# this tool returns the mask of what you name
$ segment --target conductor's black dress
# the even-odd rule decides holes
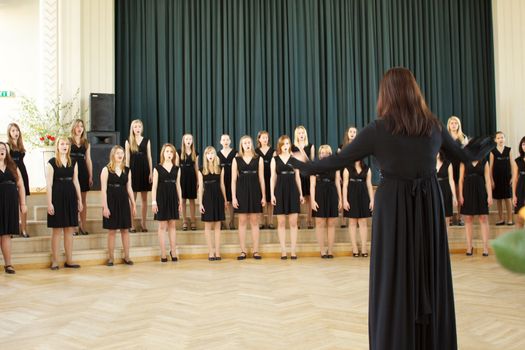
[[[376,157],[383,177],[375,195],[372,230],[372,250],[370,272],[369,311],[369,335],[370,349],[410,350],[415,349],[436,350],[457,348],[454,300],[446,227],[441,194],[435,167],[437,154],[441,147],[450,159],[478,159],[489,152],[493,145],[488,143],[478,145],[476,153],[473,148],[463,150],[451,138],[444,127],[440,130],[436,126],[430,136],[412,136],[394,135],[387,129],[385,120],[376,120],[363,129],[352,143],[344,147],[339,154],[307,164],[294,160],[293,164],[306,174],[319,173],[342,168],[371,154]]]

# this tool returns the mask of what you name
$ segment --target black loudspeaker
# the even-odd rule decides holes
[[[102,169],[108,164],[110,152],[114,145],[118,144],[119,136],[119,132],[112,132],[92,131],[87,133],[87,135],[91,148],[91,156],[93,168],[93,183],[92,190],[100,190],[100,174]]]
[[[90,93],[90,119],[91,123],[90,125],[92,131],[115,131],[115,94],[97,93]]]

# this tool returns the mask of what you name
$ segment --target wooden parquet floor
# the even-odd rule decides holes
[[[113,267],[99,266],[84,267],[77,271],[23,270],[14,276],[0,275],[0,349],[206,349],[368,349],[367,318],[369,259],[337,256],[333,261],[301,257],[296,261],[271,258],[257,261],[251,259],[241,262],[229,259],[218,262],[194,259],[164,264],[157,262],[138,263],[134,266],[117,265]],[[492,256],[488,258],[452,255],[459,345],[459,349],[525,349],[525,277],[504,271]]]

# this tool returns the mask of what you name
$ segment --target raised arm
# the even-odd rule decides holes
[[[376,123],[372,122],[360,132],[354,140],[354,141],[342,148],[339,153],[319,160],[307,163],[304,163],[296,159],[291,159],[290,163],[297,168],[303,173],[307,175],[317,174],[341,169],[355,161],[363,158],[374,153],[374,144],[376,140]]]
[[[467,163],[470,161],[474,161],[485,158],[488,153],[495,147],[495,144],[491,137],[471,139],[469,143],[463,148],[454,141],[444,126],[441,131],[442,141],[441,148],[445,154],[446,158],[450,160],[456,160]]]

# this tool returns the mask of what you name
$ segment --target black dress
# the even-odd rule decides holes
[[[489,210],[487,200],[488,195],[486,190],[484,172],[486,161],[484,160],[478,162],[474,167],[471,162],[464,163],[465,169],[463,187],[463,196],[464,202],[461,208],[461,214],[466,215],[488,215]]]
[[[286,215],[300,212],[300,194],[297,186],[294,169],[289,163],[289,159],[286,164],[279,156],[275,156],[275,169],[277,174],[277,178],[274,193],[276,199],[276,203],[274,211],[274,215]]]
[[[518,169],[518,178],[516,186],[517,205],[515,209],[515,213],[517,214],[520,209],[524,206],[525,206],[525,162],[524,158],[520,157],[519,157],[515,159]]]
[[[236,195],[238,203],[238,208],[234,210],[237,213],[262,213],[262,207],[261,203],[262,195],[259,180],[259,157],[253,157],[247,165],[241,155],[234,158],[237,164],[238,176],[236,186]]]
[[[151,191],[151,185],[149,181],[150,172],[148,159],[147,146],[149,140],[144,136],[140,144],[138,144],[138,151],[133,153],[130,149],[130,170],[132,173],[132,188],[134,192],[144,192]]]
[[[233,148],[226,158],[220,150],[217,154],[219,158],[221,167],[224,174],[224,179],[226,195],[227,201],[231,202],[232,198],[231,191],[231,170],[232,162],[235,157],[237,152]]]
[[[462,162],[457,159],[453,159],[452,158],[451,163],[453,167],[453,176],[456,187],[458,186],[459,180],[460,165],[461,163]],[[459,139],[457,139],[454,141],[459,147],[463,148],[464,145],[463,144]]]
[[[225,212],[224,208],[225,204],[223,195],[221,189],[220,174],[208,174],[203,176],[203,183],[204,189],[202,201],[202,204],[206,212],[201,215],[201,220],[204,222],[216,222],[225,220]]]
[[[156,198],[158,208],[158,212],[154,215],[154,219],[160,221],[179,220],[179,198],[177,190],[177,178],[179,170],[179,167],[173,165],[170,172],[159,163],[155,168],[157,170],[158,178]]]
[[[351,166],[347,168],[349,175],[349,180],[347,192],[347,199],[350,205],[350,211],[344,210],[344,217],[353,218],[355,219],[371,217],[370,204],[370,197],[369,195],[366,181],[368,173],[369,167],[365,164],[362,168],[360,173],[358,173],[355,167]]]
[[[11,172],[6,168],[5,171],[0,170],[0,236],[4,235],[19,234],[19,194],[15,178]]]
[[[512,198],[512,190],[510,181],[512,176],[511,171],[510,158],[510,154],[511,148],[505,146],[503,152],[501,154],[497,148],[493,149],[492,152],[494,158],[493,169],[493,177],[495,184],[493,191],[493,199],[505,199]]]
[[[71,166],[64,166],[58,167],[55,162],[55,158],[54,157],[49,160],[49,164],[53,167],[54,172],[53,176],[52,195],[52,202],[54,209],[54,215],[47,215],[47,227],[52,228],[57,228],[74,227],[78,226],[78,200],[75,187],[73,181],[75,163],[71,162]]]
[[[81,192],[85,192],[89,191],[89,175],[86,160],[86,154],[87,148],[84,144],[79,147],[72,141],[71,144],[71,154],[70,154],[72,161],[75,161],[77,165],[77,173],[80,186]]]
[[[319,218],[333,218],[338,217],[339,213],[338,205],[339,203],[339,199],[335,182],[336,173],[334,170],[316,175],[315,200],[319,207],[317,211],[312,211],[312,216]]]
[[[10,155],[13,160],[16,164],[21,173],[24,185],[26,197],[30,195],[30,192],[28,176],[27,170],[24,163],[24,158],[26,153],[11,149],[10,151]]]
[[[445,217],[453,217],[453,196],[449,182],[448,169],[451,164],[448,160],[444,160],[440,168],[437,173],[437,175],[442,194],[445,214]]]
[[[372,222],[372,250],[370,270],[369,318],[369,335],[370,349],[410,350],[415,349],[457,349],[454,300],[446,226],[440,189],[436,174],[436,155],[441,147],[449,159],[455,158],[466,161],[483,158],[493,148],[493,143],[487,139],[462,149],[452,139],[444,126],[434,128],[430,136],[414,136],[394,135],[388,130],[385,120],[376,120],[363,129],[350,144],[344,147],[340,153],[312,163],[304,163],[294,160],[293,164],[306,174],[319,173],[342,168],[369,155],[375,156],[382,173],[382,179],[375,195],[375,205]]]
[[[131,227],[131,211],[127,187],[130,169],[126,166],[119,176],[115,173],[110,172],[108,168],[107,193],[107,203],[110,214],[110,218],[103,217],[103,228],[111,230],[128,229]]]
[[[195,162],[190,155],[186,154],[186,157],[183,161],[182,156],[182,151],[180,150],[178,151],[180,162],[180,168],[181,174],[180,179],[181,185],[182,199],[197,199],[197,182],[195,168]],[[200,154],[196,153],[196,157]]]
[[[301,174],[301,182],[302,192],[305,197],[310,195],[310,180],[309,176],[304,176],[304,174]],[[304,153],[305,151],[307,157],[310,161],[314,159],[310,159],[311,153],[311,149],[313,146],[313,144],[309,144],[304,147]],[[292,152],[300,152],[299,148],[293,144],[292,148]]]
[[[263,160],[264,164],[264,171],[265,191],[266,201],[271,202],[270,180],[271,176],[271,169],[270,164],[273,157],[274,150],[271,146],[266,153],[265,155],[260,148],[255,149],[256,154],[260,156]]]

